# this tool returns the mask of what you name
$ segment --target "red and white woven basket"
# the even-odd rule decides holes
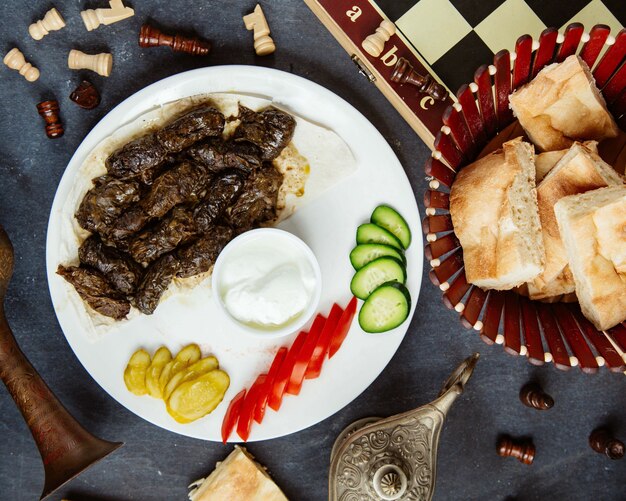
[[[495,54],[493,65],[482,65],[475,73],[473,83],[461,87],[457,93],[458,102],[448,108],[443,117],[444,125],[434,141],[435,150],[425,166],[425,173],[432,179],[424,198],[427,213],[422,226],[427,240],[425,254],[433,267],[429,274],[431,281],[443,291],[444,305],[460,313],[460,320],[465,327],[478,331],[484,342],[502,344],[510,354],[527,356],[530,362],[537,365],[552,361],[559,369],[566,370],[578,365],[583,372],[592,373],[604,366],[615,372],[626,371],[626,321],[605,332],[597,330],[581,313],[577,304],[554,303],[548,304],[531,300],[512,291],[483,290],[468,283],[465,276],[462,250],[456,237],[449,212],[449,190],[459,169],[472,162],[490,141],[514,121],[509,105],[509,96],[515,89],[531,80],[543,67],[577,53],[591,68],[597,84],[621,129],[626,131],[626,28],[613,37],[608,26],[596,25],[587,34],[582,24],[575,23],[568,26],[562,35],[554,28],[545,29],[537,42],[528,35],[521,36],[516,43],[514,55],[506,49]],[[599,57],[606,45],[604,56]]]

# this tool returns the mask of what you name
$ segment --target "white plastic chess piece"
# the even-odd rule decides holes
[[[108,53],[93,54],[95,55],[86,54],[78,50],[71,50],[68,57],[68,68],[77,70],[82,69],[87,69],[95,72],[102,76],[108,77],[111,73],[113,61],[112,55]]]
[[[383,20],[380,25],[373,34],[368,36],[362,43],[363,49],[369,54],[374,57],[378,57],[382,53],[385,43],[395,34],[396,30],[395,24],[387,20]]]
[[[269,26],[261,7],[258,3],[251,14],[242,17],[247,30],[253,30],[254,36],[254,46],[256,54],[260,56],[268,55],[274,52],[276,48],[273,39],[269,36],[270,32]]]
[[[110,8],[89,9],[81,12],[81,16],[87,30],[91,31],[99,27],[101,24],[108,25],[118,22],[133,16],[135,11],[129,7],[125,7],[122,0],[110,0],[109,4]]]
[[[29,33],[34,40],[41,40],[44,36],[48,35],[50,31],[60,30],[66,26],[64,19],[56,8],[51,8],[46,14],[43,19],[34,23],[29,26]]]
[[[18,48],[14,48],[7,53],[3,60],[4,64],[10,68],[18,71],[27,81],[32,82],[36,81],[40,75],[40,71],[29,63],[27,63],[23,54]]]

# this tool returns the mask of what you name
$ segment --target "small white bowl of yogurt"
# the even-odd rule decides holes
[[[321,271],[314,253],[301,239],[288,232],[273,228],[260,228],[243,233],[228,243],[217,258],[212,275],[212,290],[218,307],[227,317],[244,331],[264,337],[281,337],[295,332],[302,328],[316,312],[321,296]]]

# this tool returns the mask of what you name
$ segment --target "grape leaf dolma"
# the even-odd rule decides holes
[[[80,267],[59,267],[58,273],[74,286],[82,299],[95,311],[118,320],[127,317],[131,304],[145,314],[152,314],[174,278],[187,278],[209,271],[224,247],[236,235],[276,219],[278,194],[284,177],[271,163],[292,139],[296,122],[288,113],[270,107],[258,113],[240,106],[239,123],[230,138],[223,137],[225,117],[211,105],[202,105],[184,114],[160,129],[131,141],[110,155],[105,162],[107,175],[94,180],[94,186],[84,197],[76,213],[79,225],[93,234],[79,247]]]
[[[79,295],[91,308],[105,316],[120,320],[126,317],[130,310],[130,303],[120,293],[113,289],[101,274],[97,271],[81,267],[65,267],[60,264],[56,272],[73,285]]]

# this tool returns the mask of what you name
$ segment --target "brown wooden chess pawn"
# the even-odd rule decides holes
[[[37,109],[40,115],[45,121],[46,125],[45,128],[47,136],[52,139],[61,137],[65,133],[59,116],[59,103],[55,100],[49,100],[40,103],[37,105]]]
[[[183,52],[191,55],[204,56],[208,55],[211,49],[211,45],[208,41],[197,38],[181,36],[182,35],[169,35],[164,33],[158,29],[148,24],[144,24],[141,28],[139,36],[139,46],[144,48],[164,46],[170,47],[174,52]]]
[[[497,443],[497,452],[500,457],[513,457],[517,459],[521,462],[529,465],[533,462],[536,450],[534,444],[530,441],[516,441],[509,436],[504,436],[500,437]]]
[[[528,407],[540,410],[547,410],[553,407],[554,401],[552,397],[544,392],[542,388],[536,383],[528,383],[520,389],[519,397],[522,403]]]
[[[620,459],[624,456],[625,450],[624,443],[613,437],[611,433],[605,428],[598,428],[593,431],[589,437],[589,444],[593,450],[599,453],[604,454],[611,459]]]
[[[70,95],[70,99],[80,107],[86,109],[92,109],[98,106],[101,100],[100,95],[95,86],[88,81],[84,80]]]
[[[420,92],[425,93],[434,99],[443,101],[447,98],[448,94],[445,88],[434,80],[431,75],[422,75],[417,72],[406,58],[400,57],[397,62],[392,73],[391,78],[392,82],[403,84],[408,83],[416,86]]]

